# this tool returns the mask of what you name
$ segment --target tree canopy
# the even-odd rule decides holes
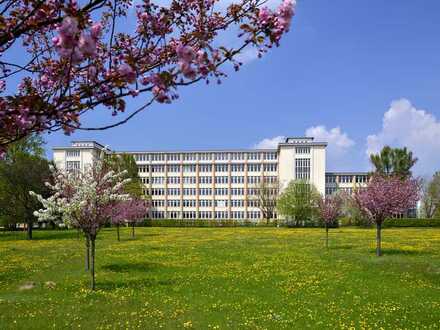
[[[295,226],[305,225],[313,222],[317,214],[317,207],[320,196],[316,188],[308,182],[297,180],[299,181],[291,181],[278,198],[277,207],[278,213],[284,216],[289,220],[293,220]]]
[[[378,154],[374,154],[370,155],[370,160],[372,164],[375,168],[375,173],[377,174],[389,176],[391,175],[395,175],[406,178],[411,176],[411,169],[417,161],[417,158],[413,158],[413,153],[406,148],[392,148],[386,145]]]
[[[39,202],[29,195],[30,190],[34,191],[44,196],[49,195],[49,190],[45,185],[45,181],[49,181],[51,176],[48,161],[42,157],[43,153],[43,142],[40,137],[32,136],[28,138],[14,143],[8,151],[4,160],[0,161],[0,217],[6,226],[14,226],[18,223],[26,223],[28,231],[28,238],[32,240],[32,227],[36,219],[32,213],[40,207]]]

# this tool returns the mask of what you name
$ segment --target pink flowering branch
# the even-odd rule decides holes
[[[208,83],[212,80],[219,81],[227,75],[219,68],[228,61],[238,70],[241,65],[235,58],[246,47],[257,47],[260,56],[274,46],[278,46],[282,37],[289,29],[294,12],[295,0],[282,0],[276,11],[263,6],[266,0],[241,0],[225,9],[220,9],[219,0],[173,0],[168,7],[159,6],[148,0],[143,1],[132,8],[132,0],[59,1],[10,1],[0,2],[0,110],[0,149],[4,151],[9,144],[34,132],[63,130],[67,134],[82,128],[80,118],[86,112],[96,108],[108,108],[113,116],[126,112],[126,99],[144,95],[145,103],[130,115],[114,124],[90,129],[106,129],[123,123],[145,109],[154,102],[169,103],[178,98],[178,88],[203,80]],[[233,26],[238,26],[241,45],[235,48],[217,44],[218,35]],[[15,61],[10,60],[12,49],[18,47],[18,41],[27,53]],[[127,20],[133,20],[137,23],[133,31],[127,31],[123,24]],[[20,82],[18,86],[12,85],[18,78]]]

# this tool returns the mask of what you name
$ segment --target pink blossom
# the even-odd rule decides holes
[[[87,57],[91,57],[95,55],[96,49],[96,42],[94,38],[90,35],[86,33],[83,31],[80,36],[78,45],[79,49],[79,50],[83,55]]]
[[[197,74],[193,67],[192,68],[191,64],[185,63],[179,63],[180,68],[184,76],[189,79],[193,80],[196,78],[196,74]]]
[[[118,71],[119,74],[123,79],[129,83],[133,83],[136,79],[136,74],[132,67],[126,63],[124,63],[119,66]]]
[[[102,24],[98,22],[94,24],[93,24],[90,30],[91,30],[91,37],[95,39],[96,40],[98,39],[101,33],[102,29]]]
[[[195,52],[193,48],[190,46],[186,46],[182,44],[178,44],[176,48],[176,53],[179,60],[184,63],[188,63],[192,61],[193,60],[195,56]]]

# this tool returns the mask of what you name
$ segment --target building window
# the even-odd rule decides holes
[[[80,161],[67,161],[66,164],[66,170],[79,170],[80,168]]]
[[[306,146],[299,146],[295,148],[296,153],[299,154],[310,154],[310,152],[311,148]]]
[[[174,153],[172,154],[168,154],[167,156],[167,160],[170,161],[180,161],[180,154]]]
[[[228,170],[228,164],[216,164],[215,166],[215,170],[218,172],[227,172]]]
[[[257,164],[251,163],[247,165],[249,173],[250,172],[257,172],[261,171],[261,164]]]
[[[325,178],[326,183],[336,183],[336,176],[334,175],[326,175]]]
[[[310,178],[310,159],[308,158],[299,158],[295,159],[295,176],[297,180],[309,180]]]
[[[349,175],[341,175],[339,178],[339,182],[342,183],[352,183],[353,179],[353,176]]]
[[[69,150],[67,151],[66,152],[66,156],[69,157],[79,157],[80,155],[80,150]]]
[[[368,176],[366,175],[357,175],[356,178],[356,183],[367,183],[368,181]]]

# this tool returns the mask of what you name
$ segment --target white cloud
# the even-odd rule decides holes
[[[395,147],[406,147],[413,152],[415,156],[419,159],[414,168],[416,174],[424,175],[440,169],[440,122],[435,116],[424,110],[416,109],[408,99],[400,99],[392,102],[390,107],[384,115],[381,132],[367,136],[367,146],[366,151],[367,155],[380,151],[383,146],[388,145]]]
[[[277,148],[279,143],[285,140],[285,137],[283,136],[278,136],[271,138],[267,138],[262,140],[253,146],[253,148],[258,149],[275,149]]]
[[[327,160],[326,169],[328,170],[343,171],[352,170],[356,167],[355,160],[357,157],[354,152],[353,147],[355,143],[347,134],[342,131],[340,127],[336,127],[328,129],[324,125],[312,126],[306,130],[305,135],[309,137],[314,137],[316,141],[329,143],[326,149],[326,156]]]
[[[331,167],[334,167],[335,163],[342,161],[347,152],[355,145],[355,142],[349,138],[347,134],[342,132],[340,128],[337,127],[327,130],[326,126],[321,125],[307,128],[304,136],[314,137],[316,141],[328,143],[327,151],[327,155]],[[279,143],[285,141],[285,136],[276,136],[271,138],[266,138],[254,145],[254,148],[261,149],[276,149]],[[344,165],[348,162],[345,161]]]
[[[340,127],[330,128],[332,129],[327,130],[326,126],[318,125],[307,129],[305,135],[309,137],[314,137],[316,141],[328,142],[328,146],[327,150],[330,155],[337,156],[341,155],[345,153],[352,147],[355,145],[355,142],[349,138],[347,134],[341,131]]]

